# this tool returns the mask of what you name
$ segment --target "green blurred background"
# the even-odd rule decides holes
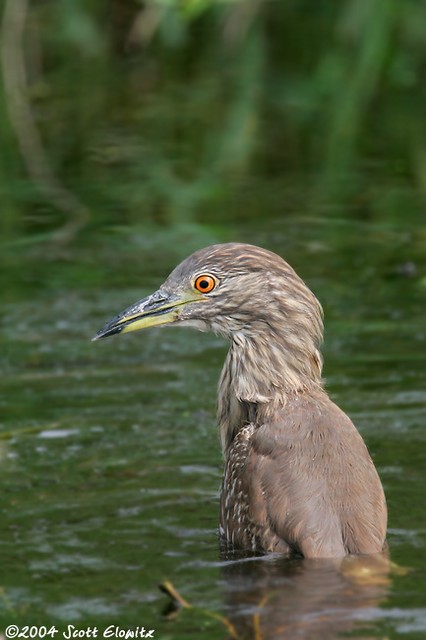
[[[3,279],[3,290],[51,283],[52,260],[66,280],[82,287],[100,282],[110,262],[110,253],[125,253],[127,262],[144,252],[152,261],[167,246],[171,264],[190,250],[213,241],[239,238],[246,226],[307,216],[318,240],[335,252],[345,252],[355,222],[363,225],[362,232],[387,234],[387,245],[374,258],[375,268],[411,275],[425,247],[426,149],[425,84],[426,56],[426,2],[419,0],[316,0],[222,0],[54,0],[3,0],[1,47],[3,82],[0,104],[0,219],[2,259],[15,275]],[[31,276],[22,263],[31,262]]]

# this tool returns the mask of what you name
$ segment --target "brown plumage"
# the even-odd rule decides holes
[[[226,547],[301,554],[306,557],[338,557],[350,554],[368,554],[381,552],[385,544],[387,517],[385,498],[379,477],[363,440],[351,421],[330,399],[322,387],[320,346],[323,330],[321,306],[313,294],[290,266],[278,255],[255,246],[233,243],[212,246],[197,252],[178,265],[158,291],[129,308],[105,325],[96,338],[162,324],[177,324],[214,332],[230,339],[230,347],[219,382],[218,397],[218,419],[225,465],[220,504],[220,535]]]

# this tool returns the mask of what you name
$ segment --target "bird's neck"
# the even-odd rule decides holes
[[[218,419],[221,437],[222,447],[225,453],[240,428],[249,422],[256,422],[257,406],[262,405],[263,412],[269,405],[275,409],[285,405],[289,397],[297,393],[320,388],[322,384],[321,376],[322,360],[315,341],[308,336],[303,339],[292,334],[277,341],[268,341],[236,332],[232,338],[231,345],[224,365],[219,383],[218,404]]]

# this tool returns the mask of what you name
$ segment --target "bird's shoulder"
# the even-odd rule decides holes
[[[328,396],[325,392],[320,391],[315,394],[298,394],[290,398],[281,406],[273,408],[265,408],[264,413],[259,415],[258,428],[252,433],[252,445],[253,451],[261,455],[274,456],[284,449],[296,449],[300,448],[309,454],[311,449],[321,446],[338,446],[344,442],[348,447],[352,443],[361,444],[362,438],[351,420]]]

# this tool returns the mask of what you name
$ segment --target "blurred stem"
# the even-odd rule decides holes
[[[203,609],[193,606],[185,599],[181,595],[169,580],[164,580],[159,586],[160,590],[167,594],[172,600],[174,604],[181,608],[188,609],[192,609],[199,612],[204,616],[218,621],[225,626],[232,640],[242,640],[235,628],[228,618],[208,609]]]
[[[39,131],[36,125],[30,103],[24,51],[24,37],[29,5],[28,0],[6,0],[1,28],[1,47],[2,69],[5,92],[5,99],[11,124],[15,133],[28,173],[36,186],[51,204],[67,215],[68,221],[59,229],[54,232],[53,239],[60,244],[68,244],[91,217],[89,210],[78,198],[61,184],[51,169]]]
[[[395,18],[398,14],[393,1],[369,0],[363,3],[364,15],[358,27],[358,50],[355,54],[355,59],[348,61],[341,68],[340,82],[335,83],[335,96],[330,111],[331,123],[326,154],[325,184],[327,188],[339,182],[338,178],[348,171],[355,155],[354,147],[364,114],[376,90],[390,46],[390,40]],[[352,3],[348,10],[353,13],[358,7]]]
[[[263,65],[263,54],[262,39],[259,27],[253,28],[252,33],[247,35],[241,55],[241,60],[237,79],[235,83],[235,98],[229,110],[229,114],[221,136],[213,142],[211,159],[213,171],[217,174],[222,174],[231,171],[241,171],[248,162],[255,137],[257,120],[257,111],[260,81]]]
[[[206,131],[206,151],[198,175],[191,184],[180,183],[170,190],[174,198],[172,205],[172,223],[178,223],[194,219],[196,209],[205,198],[207,199],[223,180],[229,183],[229,174],[237,174],[242,172],[250,159],[252,146],[255,140],[260,79],[263,65],[263,52],[261,32],[253,25],[251,33],[244,39],[239,56],[240,61],[236,73],[234,84],[234,94],[223,126],[216,136],[210,136]]]

